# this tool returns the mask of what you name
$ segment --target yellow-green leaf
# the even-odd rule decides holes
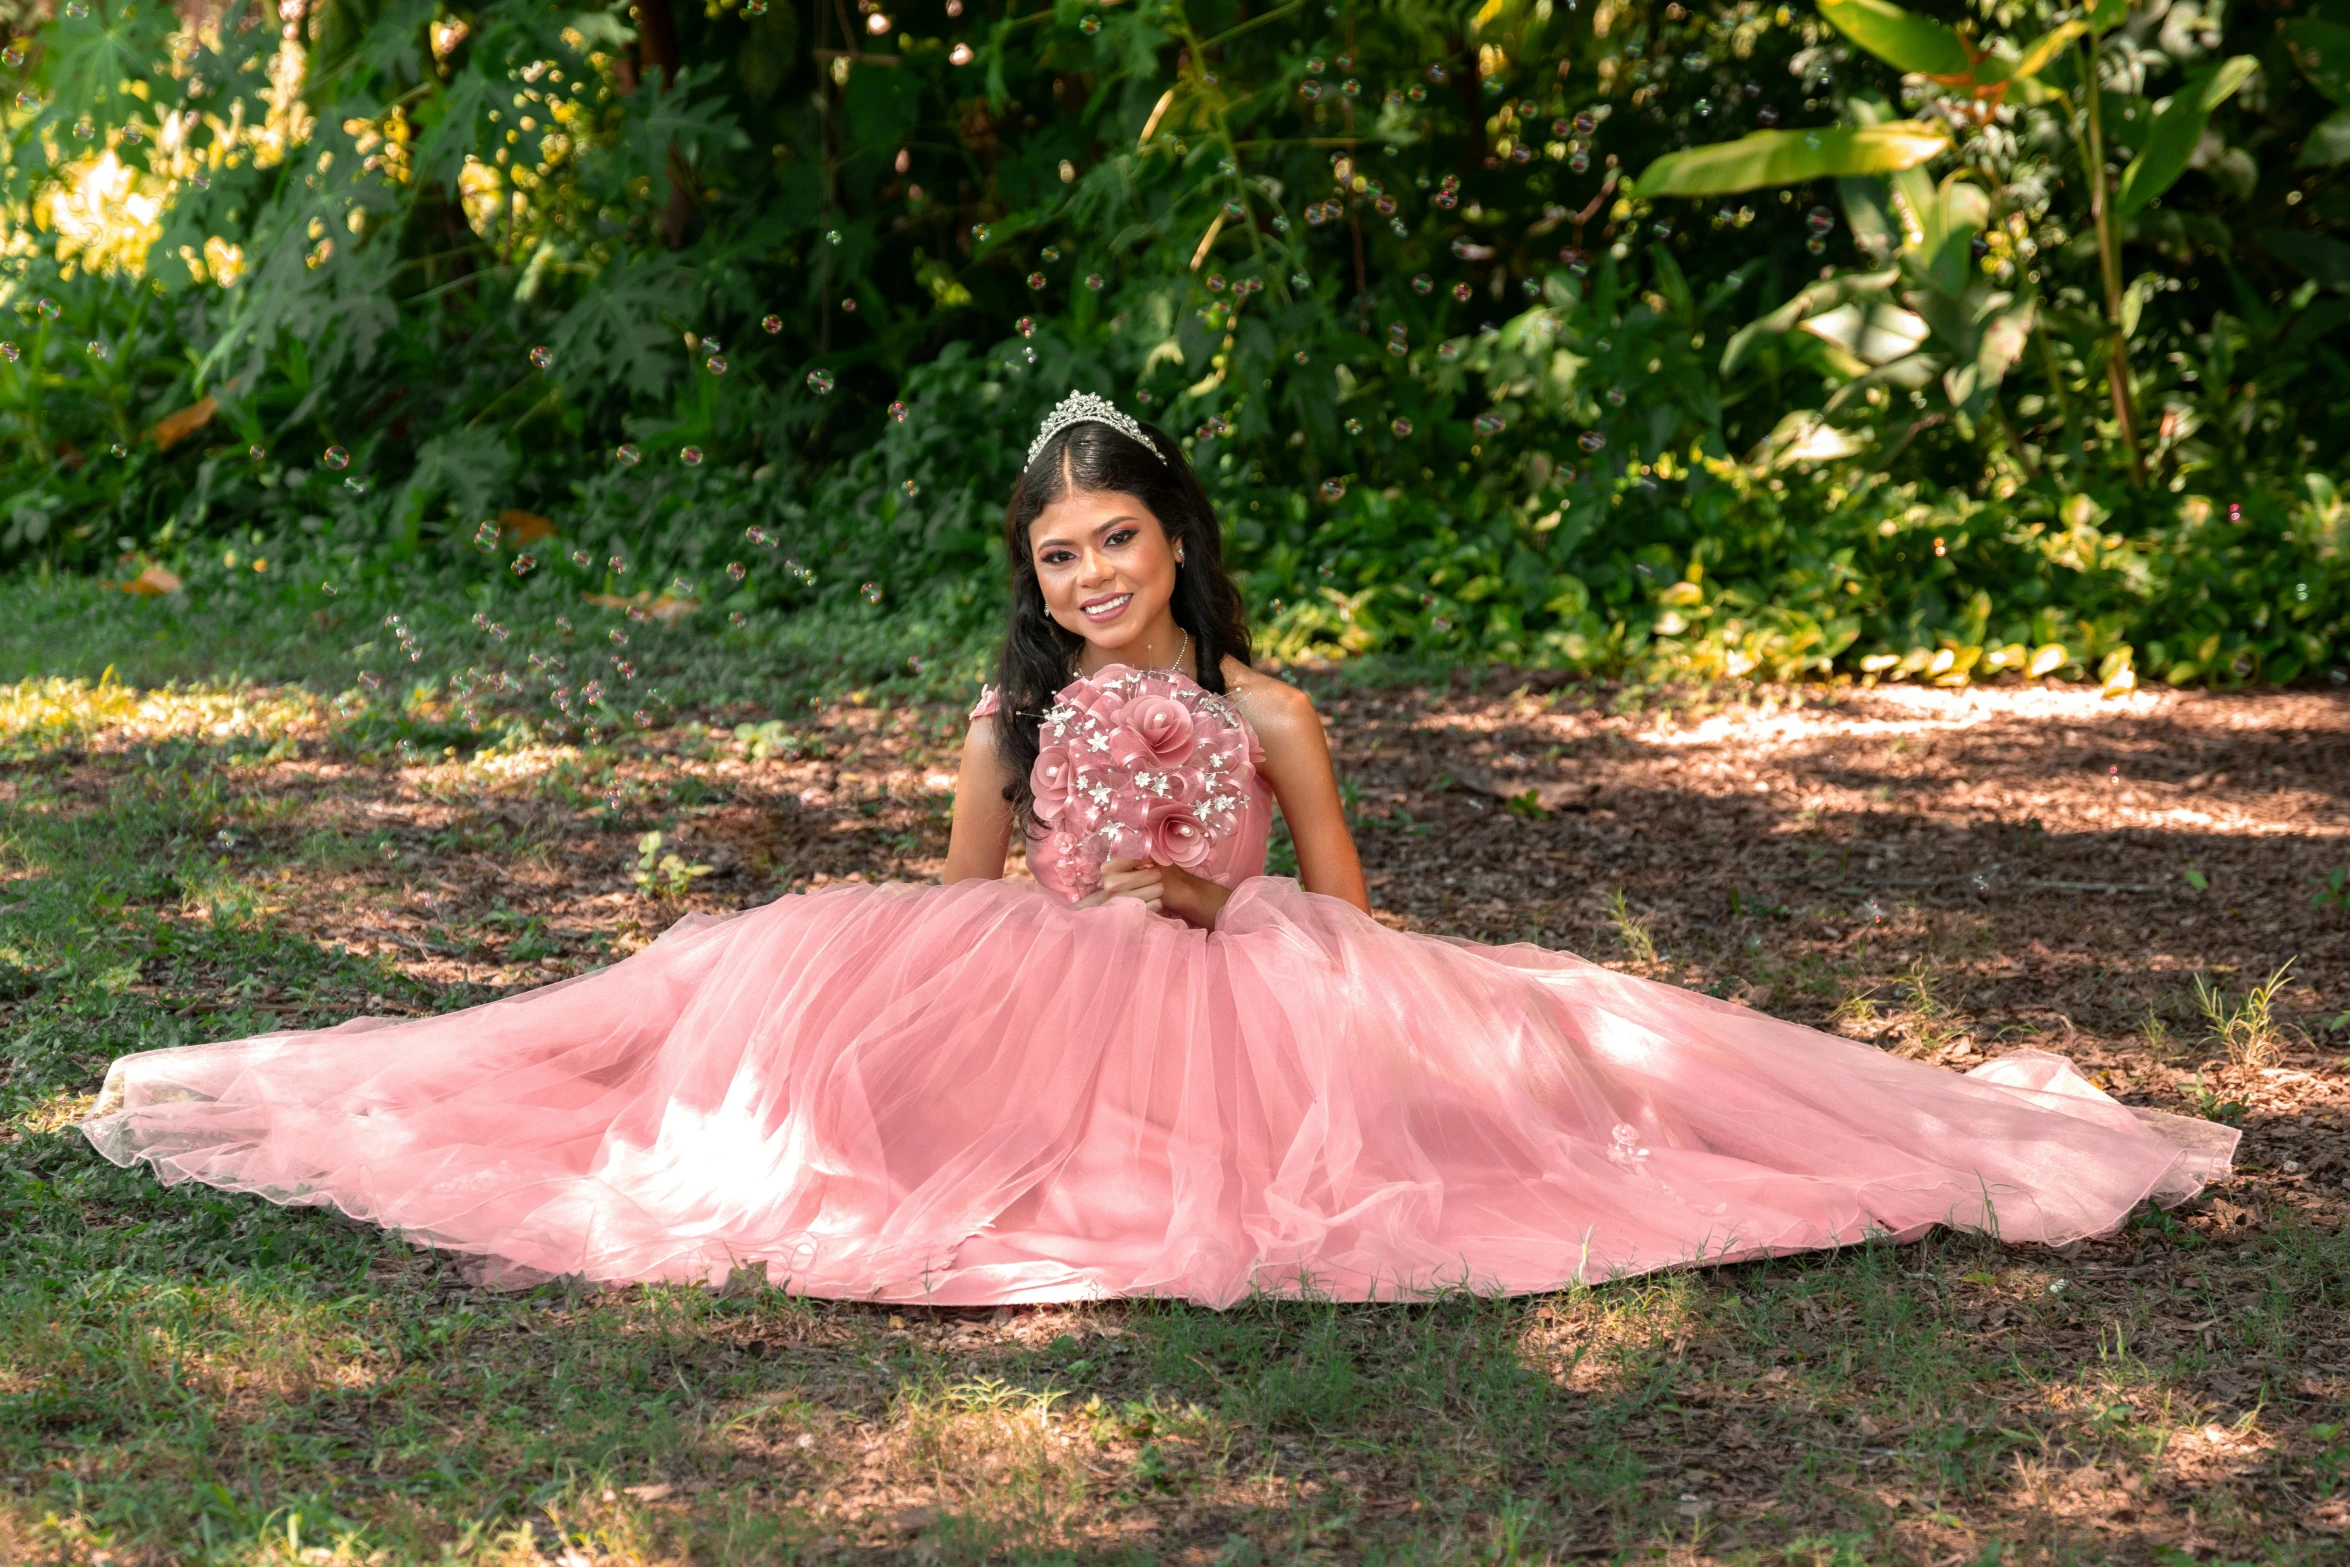
[[[1885,0],[1818,0],[1819,13],[1858,45],[1902,71],[1943,78],[1970,77],[1975,62],[1964,41],[1950,29],[1930,19],[1917,16]]]
[[[1797,184],[1823,178],[1896,172],[1925,162],[1949,148],[1949,136],[1937,127],[1910,120],[1875,126],[1826,128],[1807,131],[1760,131],[1729,142],[1668,153],[1651,162],[1631,188],[1640,197],[1723,195],[1771,186]]]

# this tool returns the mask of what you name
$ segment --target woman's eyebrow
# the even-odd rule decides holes
[[[1097,537],[1121,524],[1141,521],[1140,517],[1133,514],[1119,514],[1099,524],[1090,531]],[[1055,546],[1067,547],[1071,541],[1065,538],[1055,536],[1036,541],[1032,546],[1032,550],[1038,551]]]

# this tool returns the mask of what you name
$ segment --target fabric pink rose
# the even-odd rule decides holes
[[[1121,718],[1122,726],[1139,736],[1149,749],[1153,761],[1160,767],[1177,767],[1191,756],[1195,742],[1195,726],[1191,710],[1169,696],[1153,694],[1138,696],[1127,703]]]
[[[1133,728],[1121,724],[1108,733],[1108,757],[1118,767],[1131,770],[1151,768],[1158,760],[1156,753],[1146,738]]]
[[[1151,807],[1146,826],[1149,857],[1156,862],[1191,870],[1204,863],[1212,847],[1210,836],[1194,812],[1186,805],[1162,802]]]
[[[1032,768],[1030,780],[1035,814],[1040,821],[1057,822],[1065,809],[1075,776],[1075,761],[1066,746],[1054,745],[1041,749]]]

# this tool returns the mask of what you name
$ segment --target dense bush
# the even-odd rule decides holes
[[[258,555],[291,605],[385,572],[497,591],[743,615],[859,596],[992,611],[994,518],[1035,418],[1070,386],[1091,387],[1181,433],[1219,497],[1270,648],[1285,655],[1403,647],[1578,669],[1789,675],[1837,668],[1956,681],[2017,668],[2223,681],[2320,677],[2350,661],[2350,525],[2334,483],[2349,433],[2350,5],[1936,6],[1963,41],[1870,0],[1806,6],[1519,3],[992,5],[983,0],[860,1],[856,39],[824,0],[612,7],[338,0],[205,12],[72,0],[9,48],[21,89],[8,123],[0,561],[112,572]],[[1656,159],[1768,128],[1790,135],[1774,186],[1680,180]],[[1885,124],[1912,127],[1908,166],[1822,162]],[[1960,71],[1919,73],[1884,39],[1959,52]]]

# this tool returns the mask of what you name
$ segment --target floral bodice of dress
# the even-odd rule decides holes
[[[1206,691],[1188,677],[1173,671],[1150,671],[1173,687],[1175,696],[1187,707],[1208,708],[1231,719],[1247,741],[1247,781],[1229,831],[1213,836],[1204,858],[1190,872],[1229,888],[1264,872],[1273,799],[1261,770],[1262,746],[1253,728],[1229,699]],[[1091,870],[1063,833],[1040,821],[1032,826],[1026,841],[1027,864],[1037,884],[1072,902],[1091,888]],[[1001,715],[998,691],[990,685],[970,712],[971,719]],[[1093,677],[1098,681],[1118,671],[1120,666],[1112,666]],[[1061,694],[1065,698],[1079,687],[1075,682]]]

